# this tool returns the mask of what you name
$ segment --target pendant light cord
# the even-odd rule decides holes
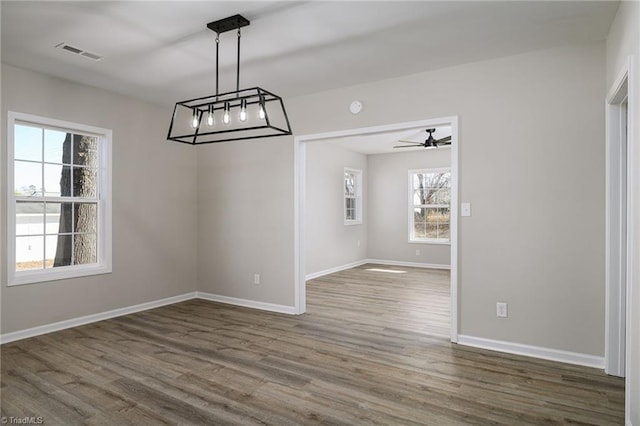
[[[239,92],[240,66],[240,50],[241,32],[240,28],[238,28],[237,35],[237,63],[236,78],[237,82],[236,87],[236,92]]]
[[[238,27],[237,36],[237,57],[236,80],[236,92],[239,92],[240,68],[240,51],[241,31]],[[219,33],[216,33],[216,40],[215,38],[216,46],[216,96],[219,95]]]
[[[218,67],[219,61],[219,33],[216,33],[216,37],[215,41],[216,45],[216,93],[216,97],[219,93],[219,65]]]

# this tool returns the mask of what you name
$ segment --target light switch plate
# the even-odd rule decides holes
[[[471,215],[471,204],[468,202],[465,202],[461,203],[461,216],[464,217],[470,217]]]
[[[497,302],[496,307],[496,313],[497,317],[502,318],[507,318],[508,316],[508,306],[506,302]]]

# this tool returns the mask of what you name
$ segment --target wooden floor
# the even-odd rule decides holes
[[[135,425],[177,424],[192,425],[304,425],[308,424],[351,425],[576,424],[623,425],[624,383],[597,370],[453,345],[448,340],[448,272],[405,268],[403,274],[367,270],[386,267],[367,265],[307,282],[308,315],[298,316],[270,313],[199,300],[190,301],[3,345],[1,349],[1,416],[9,417],[40,416],[45,425],[74,425],[78,424]]]

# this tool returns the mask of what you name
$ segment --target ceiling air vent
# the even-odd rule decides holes
[[[63,42],[55,46],[57,48],[74,54],[79,55],[92,60],[96,61],[100,61],[103,57],[91,52],[86,51],[77,47],[67,44]]]

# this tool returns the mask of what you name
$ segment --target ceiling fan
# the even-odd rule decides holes
[[[434,128],[430,128],[425,130],[428,134],[428,138],[422,143],[418,143],[414,141],[401,140],[397,141],[403,143],[408,143],[411,145],[398,145],[392,148],[404,148],[423,147],[427,149],[436,148],[441,145],[451,145],[451,136],[447,136],[440,139],[435,139],[432,134],[437,130]]]

